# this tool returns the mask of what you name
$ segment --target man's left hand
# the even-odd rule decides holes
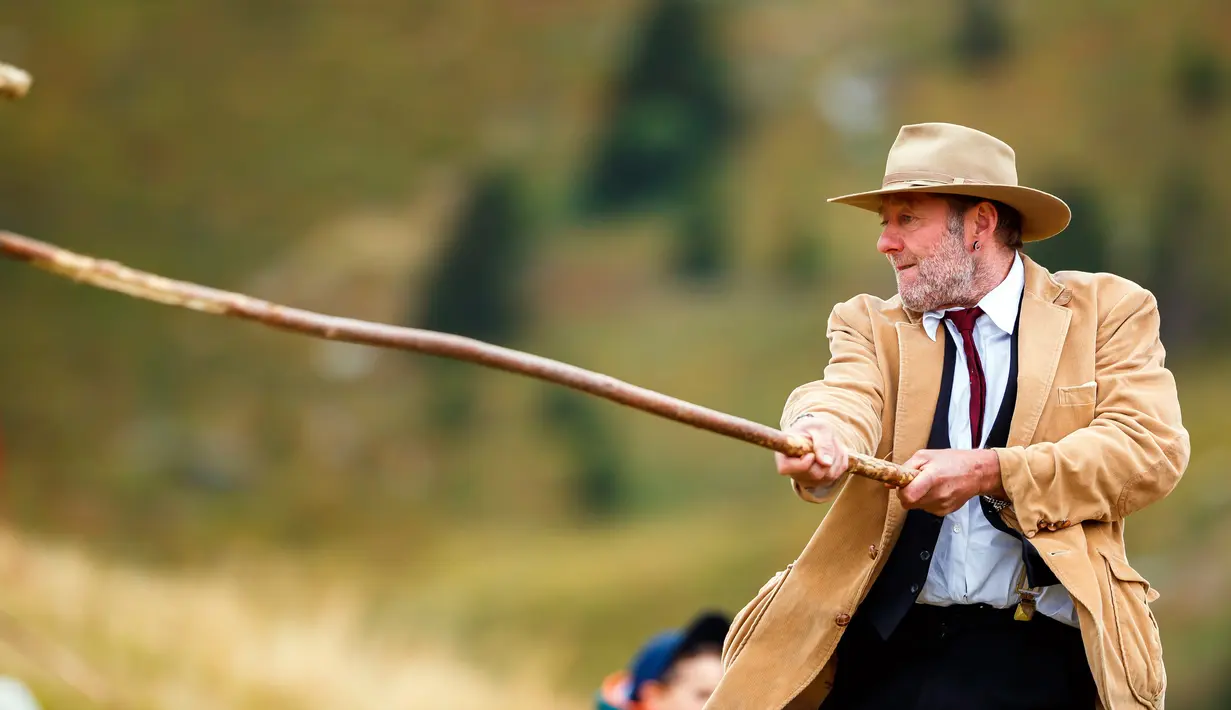
[[[905,509],[921,509],[938,516],[943,516],[958,510],[970,499],[980,495],[987,495],[1002,499],[1007,498],[1001,482],[999,459],[995,452],[987,449],[969,450],[944,449],[940,450],[922,450],[903,463],[904,467],[920,471],[912,482],[898,491],[901,503]]]

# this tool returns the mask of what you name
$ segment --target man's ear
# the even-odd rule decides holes
[[[982,200],[975,208],[972,240],[985,243],[994,238],[999,216],[996,207],[990,202]]]
[[[647,710],[655,710],[661,702],[666,690],[666,686],[659,681],[651,680],[642,684],[640,689],[641,707]]]

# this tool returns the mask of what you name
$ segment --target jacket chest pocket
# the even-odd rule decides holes
[[[1129,687],[1143,702],[1152,707],[1156,706],[1165,688],[1166,679],[1162,656],[1161,640],[1156,620],[1149,606],[1150,602],[1158,598],[1158,593],[1149,587],[1149,583],[1123,560],[1100,550],[1107,567],[1113,624],[1121,657],[1123,661]]]
[[[1097,385],[1093,380],[1079,385],[1056,388],[1053,405],[1046,417],[1049,427],[1059,437],[1089,425],[1094,419],[1097,394]]]
[[[1089,406],[1092,411],[1096,398],[1097,384],[1093,380],[1079,385],[1057,388],[1057,404],[1061,407],[1079,408]]]

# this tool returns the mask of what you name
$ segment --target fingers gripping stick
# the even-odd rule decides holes
[[[848,451],[849,464],[847,472],[882,482],[898,488],[904,487],[912,481],[916,472],[884,460]],[[770,448],[791,456],[800,457],[812,452],[812,446],[807,438],[792,434],[787,434],[782,437],[781,448],[771,445]]]

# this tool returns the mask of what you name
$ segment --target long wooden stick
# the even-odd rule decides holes
[[[810,441],[754,422],[700,406],[565,363],[455,335],[320,314],[132,269],[116,262],[84,256],[44,242],[0,230],[0,254],[84,283],[146,300],[212,314],[230,316],[320,338],[417,352],[470,362],[562,385],[644,411],[786,454],[801,456],[811,451]],[[909,482],[915,473],[883,460],[851,453],[849,472],[899,487]]]
[[[255,321],[269,326],[322,338],[418,352],[471,362],[524,375],[583,391],[650,413],[787,454],[801,456],[811,452],[810,441],[763,425],[709,409],[564,363],[459,336],[320,314],[135,270],[118,263],[85,256],[43,242],[7,232],[0,232],[0,253],[90,285],[173,306]],[[898,487],[905,486],[915,473],[883,460],[851,453],[849,472]],[[31,85],[31,76],[22,70],[0,62],[0,96],[13,99],[23,98]]]

